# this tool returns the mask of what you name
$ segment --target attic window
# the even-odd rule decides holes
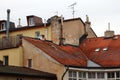
[[[1,24],[2,30],[6,30],[6,26],[5,22],[2,22]]]
[[[96,48],[95,51],[96,52],[100,51],[100,48]]]
[[[35,26],[34,22],[34,18],[32,17],[33,18],[29,18],[29,26]]]
[[[102,49],[104,50],[102,51],[107,51],[109,49],[106,47]]]

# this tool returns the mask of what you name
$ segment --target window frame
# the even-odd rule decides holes
[[[3,65],[4,65],[8,66],[9,64],[9,57],[10,56],[7,55],[3,56]]]
[[[30,69],[32,66],[32,59],[28,59],[28,64],[27,64]]]
[[[88,72],[88,78],[91,79],[95,79],[96,77],[96,72]],[[93,73],[94,73],[94,74],[93,75]]]
[[[2,22],[1,24],[1,28],[2,30],[6,30],[6,22]]]
[[[29,25],[30,26],[35,26],[35,22],[33,17],[31,17],[28,19]]]

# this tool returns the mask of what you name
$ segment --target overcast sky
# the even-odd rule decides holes
[[[52,16],[57,15],[57,11],[59,16],[63,15],[65,19],[68,19],[73,18],[72,14],[72,10],[69,6],[74,3],[76,2],[77,4],[75,6],[75,17],[80,17],[84,22],[86,13],[89,17],[92,25],[91,26],[98,36],[103,36],[105,31],[108,29],[108,22],[110,22],[111,27],[112,28],[110,29],[115,31],[115,34],[120,34],[120,0],[0,0],[0,20],[6,19],[6,11],[7,9],[11,9],[10,18],[13,23],[14,21],[17,26],[18,22],[18,18],[21,18],[21,23],[23,26],[26,25],[26,16],[31,15],[35,15],[41,17],[43,20],[46,19],[50,18]]]

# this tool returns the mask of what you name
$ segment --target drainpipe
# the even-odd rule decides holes
[[[7,9],[7,23],[6,32],[6,36],[8,40],[9,37],[9,33],[10,21],[10,9]]]
[[[65,75],[69,69],[69,67],[68,65],[65,71],[62,76],[62,80],[63,80]]]

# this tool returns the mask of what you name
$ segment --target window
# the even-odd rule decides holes
[[[28,59],[28,66],[29,68],[32,67],[32,59]]]
[[[88,78],[95,78],[96,77],[95,72],[88,72]]]
[[[40,37],[40,32],[38,31],[36,32],[35,33],[35,37],[38,38]]]
[[[98,79],[102,79],[105,78],[104,72],[97,72],[97,77]]]
[[[77,72],[75,71],[69,71],[69,80],[77,80]]]
[[[120,72],[116,72],[116,77],[119,78],[120,78]]]
[[[86,72],[78,72],[78,77],[79,79],[77,80],[86,80]]]
[[[16,35],[20,38],[18,39],[22,39],[23,35],[24,34],[18,34]]]
[[[2,30],[6,30],[6,26],[5,22],[2,22],[1,24]]]
[[[108,78],[115,78],[115,76],[114,72],[108,72],[107,75]]]
[[[3,56],[3,63],[4,65],[8,65],[9,63],[9,57],[7,56]]]
[[[102,49],[104,50],[102,51],[107,51],[109,49],[106,47]]]
[[[100,48],[96,48],[95,51],[96,52],[100,51]]]
[[[36,32],[35,33],[35,38],[42,39],[43,39],[43,35],[40,35],[40,32],[38,31]]]
[[[29,26],[35,26],[34,22],[34,18],[29,18]]]

